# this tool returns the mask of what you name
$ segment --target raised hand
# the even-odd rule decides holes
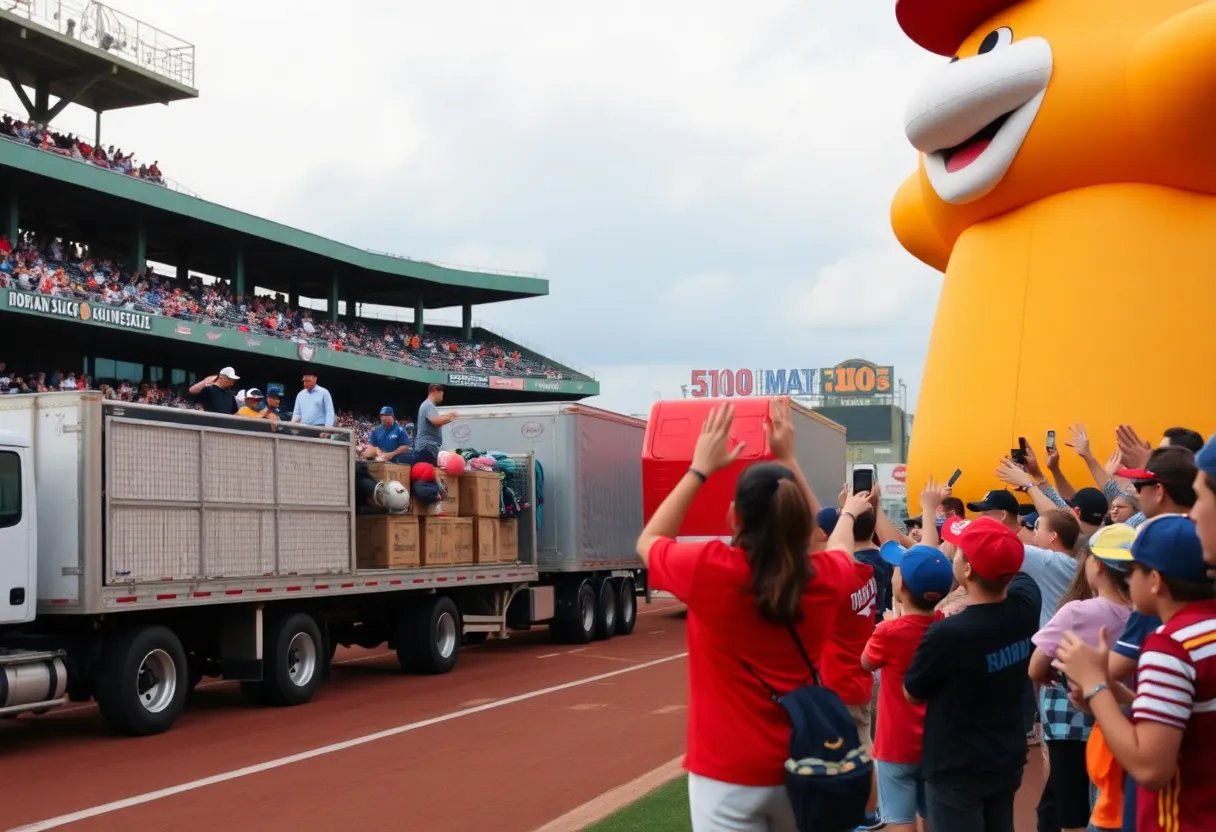
[[[715,408],[711,411],[704,424],[693,453],[692,467],[707,476],[726,467],[735,461],[747,444],[741,441],[731,449],[729,435],[730,429],[733,423],[734,411],[733,405],[728,404],[721,409]]]

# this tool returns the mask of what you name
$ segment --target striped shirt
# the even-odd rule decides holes
[[[1216,769],[1216,601],[1191,602],[1144,641],[1138,665],[1136,697],[1131,708],[1133,722],[1153,721],[1184,730],[1177,771],[1171,781],[1158,792],[1137,788],[1137,832],[1210,832],[1216,828],[1216,784],[1211,775]]]

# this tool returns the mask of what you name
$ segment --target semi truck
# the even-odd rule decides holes
[[[164,732],[180,717],[189,691],[205,676],[236,681],[253,704],[292,706],[308,702],[329,674],[336,645],[374,647],[388,643],[407,672],[442,674],[455,668],[462,643],[553,622],[554,633],[575,640],[631,631],[636,610],[579,629],[556,604],[575,585],[579,605],[589,588],[602,593],[606,574],[617,592],[632,592],[626,570],[584,566],[569,551],[563,564],[537,554],[558,528],[579,527],[582,521],[562,515],[580,506],[562,502],[562,478],[548,484],[545,517],[537,523],[533,455],[519,448],[502,448],[516,464],[504,483],[519,497],[517,555],[509,562],[391,568],[360,567],[355,545],[359,513],[354,432],[109,401],[93,391],[0,396],[0,717],[45,713],[65,703],[95,699],[105,720],[114,731],[135,736]],[[620,519],[622,538],[641,529],[629,517]]]
[[[650,597],[645,571],[636,553],[636,541],[642,529],[641,456],[647,421],[578,403],[554,402],[440,408],[442,412],[456,411],[458,418],[443,428],[444,446],[533,456],[543,483],[536,491],[534,510],[539,521],[520,531],[521,540],[531,533],[541,585],[553,589],[556,607],[549,626],[555,640],[576,643],[632,633],[636,622],[637,596]]]

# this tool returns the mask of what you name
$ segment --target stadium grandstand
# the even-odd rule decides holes
[[[580,399],[600,392],[593,375],[558,361],[473,319],[473,307],[546,295],[549,282],[537,276],[461,269],[362,250],[203,200],[164,177],[154,153],[150,163],[101,141],[101,113],[115,109],[193,99],[194,47],[98,3],[22,0],[12,8],[0,3],[0,74],[11,83],[27,113],[0,115],[0,394],[80,387],[103,389],[113,398],[190,407],[184,388],[226,366],[236,367],[245,387],[282,387],[288,409],[305,371],[316,374],[347,423],[368,421],[385,404],[412,415],[432,382],[447,386],[446,404]],[[51,121],[71,102],[96,112],[97,133],[90,138],[57,131]],[[460,308],[460,323],[428,321],[427,310]]]

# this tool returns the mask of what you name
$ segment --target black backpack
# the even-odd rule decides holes
[[[785,710],[791,724],[789,758],[786,762],[786,788],[800,832],[849,832],[863,823],[872,788],[873,764],[871,756],[863,747],[855,724],[847,707],[835,692],[824,687],[794,627],[790,626],[788,630],[812,677],[813,684],[803,685],[781,696],[745,663],[745,667],[769,693],[772,699]]]

